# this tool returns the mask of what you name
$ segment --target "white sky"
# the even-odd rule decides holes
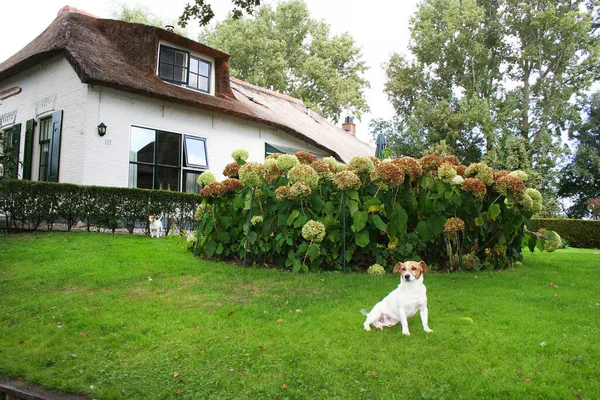
[[[357,121],[357,136],[364,141],[372,141],[368,129],[369,121],[373,118],[391,118],[394,114],[392,108],[383,92],[385,76],[382,66],[393,52],[406,53],[409,39],[408,20],[414,12],[418,0],[376,0],[366,3],[362,0],[305,0],[314,19],[323,20],[331,26],[333,33],[349,32],[362,50],[363,59],[371,69],[365,74],[372,87],[365,92],[372,113],[363,115],[362,121]],[[138,5],[143,6],[164,21],[176,21],[188,0],[127,0],[123,1],[107,0],[8,0],[2,6],[3,21],[0,25],[0,63],[21,49],[43,31],[56,16],[59,9],[68,4],[103,18],[110,18],[112,11],[120,9],[119,4]],[[217,20],[222,20],[233,6],[230,0],[211,0]],[[261,4],[276,5],[276,0],[263,0]],[[192,38],[196,38],[195,30],[191,30]],[[193,21],[189,26],[196,26]]]

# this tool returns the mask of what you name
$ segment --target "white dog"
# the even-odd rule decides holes
[[[428,272],[428,268],[425,262],[408,261],[403,263],[399,262],[393,269],[393,273],[401,272],[401,281],[397,288],[387,295],[383,300],[376,304],[368,314],[363,310],[360,311],[367,317],[364,323],[364,329],[370,332],[372,324],[376,329],[381,330],[385,327],[390,327],[395,325],[400,321],[403,335],[410,335],[407,319],[413,317],[419,310],[423,327],[426,332],[432,332],[428,325],[428,314],[426,289],[423,283],[423,273]]]
[[[150,215],[148,218],[150,222],[150,233],[151,237],[154,237],[154,233],[156,233],[156,238],[160,237],[160,234],[163,229],[163,226],[161,221],[162,217],[162,216],[158,219],[156,215]]]

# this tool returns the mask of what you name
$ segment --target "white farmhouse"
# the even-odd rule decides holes
[[[91,185],[150,188],[197,192],[197,176],[209,169],[220,179],[225,165],[232,161],[230,155],[236,148],[244,148],[250,152],[250,161],[261,161],[271,152],[290,152],[305,150],[319,156],[333,156],[344,163],[359,155],[374,155],[375,148],[356,139],[351,120],[340,129],[309,109],[299,100],[229,77],[229,55],[161,28],[107,19],[100,19],[68,6],[63,8],[47,29],[24,48],[0,65],[0,131],[12,142],[12,152],[19,160],[18,169],[4,172],[23,179]]]

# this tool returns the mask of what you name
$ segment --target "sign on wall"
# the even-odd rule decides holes
[[[49,111],[53,111],[55,108],[55,104],[57,96],[58,95],[54,94],[45,97],[37,101],[36,101],[35,105],[36,113],[36,117],[40,115]]]
[[[17,115],[17,110],[13,110],[0,116],[1,121],[0,126],[3,127],[8,125],[12,125],[15,123]]]

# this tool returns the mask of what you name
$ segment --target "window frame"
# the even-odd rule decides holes
[[[185,192],[186,188],[186,173],[194,173],[200,175],[208,170],[208,165],[207,142],[206,138],[160,129],[148,127],[141,125],[130,125],[129,151],[131,152],[131,140],[133,132],[132,128],[138,128],[154,132],[153,158],[153,162],[141,161],[133,161],[129,157],[129,169],[133,165],[147,166],[152,168],[152,190],[160,190],[157,181],[157,168],[168,168],[178,171],[178,185],[175,191],[181,192]],[[158,144],[158,136],[161,132],[179,136],[179,146],[178,150],[179,166],[158,163],[158,154],[160,151]],[[195,164],[187,164],[187,158],[186,139],[203,141],[206,160],[206,165],[202,166]],[[131,180],[128,187],[134,187]]]
[[[158,61],[158,77],[163,80],[172,83],[187,86],[189,82],[190,52],[188,51],[163,44],[159,44]],[[181,67],[176,64],[170,64],[162,61],[162,50],[163,48],[171,50],[182,53],[186,54],[186,67]],[[161,76],[161,68],[163,64],[182,68],[186,70],[186,78],[185,82],[180,80],[170,79]]]
[[[199,57],[189,54],[190,62],[190,67],[188,70],[188,82],[187,87],[204,93],[210,93],[211,87],[212,62],[203,58]],[[196,87],[189,84],[189,78],[190,74],[196,75],[198,78],[197,82],[199,82],[201,77],[206,78],[208,82],[207,89],[208,90],[204,90],[199,87]],[[198,74],[197,74],[191,70],[191,59],[197,60],[199,64],[204,63],[208,65],[208,75],[202,75],[200,72],[200,68],[198,68]]]
[[[185,165],[182,166],[185,168],[199,169],[206,170],[209,168],[209,162],[208,158],[206,138],[190,135],[183,135],[183,161]],[[206,165],[197,164],[193,164],[188,162],[187,139],[203,142],[204,154],[206,161]]]
[[[51,153],[52,124],[52,114],[38,119],[38,144],[39,152],[38,175],[38,181],[48,181],[50,175]],[[44,145],[48,145],[48,160],[46,164],[42,164],[42,157],[44,153],[42,150]],[[47,137],[43,139],[42,134],[42,127],[47,125]],[[46,167],[44,175],[42,173],[42,167]]]
[[[182,49],[161,41],[158,46],[157,65],[157,76],[163,81],[189,89],[198,92],[212,95],[214,91],[213,84],[213,79],[215,60],[210,57],[196,53],[193,53],[188,50]],[[186,82],[167,78],[161,76],[162,64],[176,66],[178,65],[161,62],[162,56],[161,58],[163,48],[172,50],[176,52],[184,53],[186,56],[186,78]],[[199,67],[197,73],[191,71],[191,60],[196,59],[200,63],[206,63],[208,66],[208,74],[206,75],[201,74]],[[197,83],[202,78],[206,78],[208,82],[206,91],[199,87],[190,85],[190,75],[193,74],[198,77]]]

